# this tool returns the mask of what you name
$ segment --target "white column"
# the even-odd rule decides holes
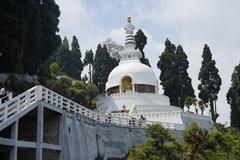
[[[44,107],[42,106],[38,106],[37,117],[37,141],[36,156],[36,160],[42,160],[42,151],[43,135],[43,117]]]
[[[12,149],[11,147],[10,156],[10,160],[17,160],[17,145],[16,141],[18,140],[18,126],[19,122],[18,120],[12,124],[11,129],[11,139],[15,141],[15,143],[13,147]]]
[[[132,84],[133,94],[135,91],[135,86],[136,85]]]

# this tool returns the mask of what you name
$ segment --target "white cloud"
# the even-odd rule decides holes
[[[143,14],[139,15],[143,19],[151,20],[161,26],[173,28],[180,36],[178,41],[183,47],[188,55],[190,63],[189,73],[193,80],[194,87],[197,92],[198,79],[197,78],[202,59],[201,56],[204,43],[208,43],[209,44],[213,54],[213,58],[216,60],[220,75],[222,78],[222,86],[219,95],[218,105],[220,116],[218,120],[222,122],[229,121],[229,113],[230,109],[225,97],[226,94],[230,85],[231,75],[234,67],[239,61],[238,53],[240,49],[239,45],[240,37],[240,21],[236,21],[239,14],[240,1],[223,1],[215,0],[211,1],[205,0],[200,1],[190,0],[177,1],[175,0],[169,0],[167,1],[154,1],[154,7],[149,10],[145,10]]]

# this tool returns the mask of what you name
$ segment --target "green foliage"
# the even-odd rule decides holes
[[[145,142],[144,145],[140,147],[136,147],[132,149],[128,158],[130,160],[180,160],[181,155],[182,147],[170,133],[164,128],[159,124],[154,125],[150,126],[145,130],[146,134],[150,139]]]
[[[187,59],[187,56],[180,45],[176,48],[174,44],[173,44],[167,39],[165,42],[165,49],[164,51],[159,58],[161,60],[159,60],[157,65],[158,67],[161,71],[160,77],[161,83],[160,83],[162,86],[164,91],[164,95],[166,95],[170,97],[170,102],[172,105],[179,106],[179,97],[180,99],[180,107],[183,108],[184,106],[184,101],[187,96],[194,97],[195,97],[194,92],[191,81],[191,79],[188,75],[187,68],[188,70],[188,65],[189,63]]]
[[[105,89],[105,85],[107,81],[109,73],[118,65],[118,61],[110,56],[105,45],[103,47],[99,44],[96,51],[95,57],[93,63],[93,81],[96,85],[99,90],[100,93],[103,93]]]
[[[230,89],[228,91],[227,96],[227,100],[228,102],[231,106],[231,126],[236,127],[240,129],[240,64],[236,66],[232,75],[232,80],[231,78],[232,83]]]
[[[141,29],[139,29],[136,33],[135,38],[136,44],[136,48],[134,49],[139,49],[142,54],[142,57],[140,59],[141,63],[148,65],[150,68],[151,66],[148,59],[145,57],[145,54],[143,50],[145,46],[147,43],[147,38]]]
[[[81,89],[86,90],[86,84],[82,81],[77,80],[75,81],[73,87],[74,85],[74,88],[81,90]]]
[[[60,42],[60,37],[55,33],[58,32],[58,18],[60,14],[59,9],[54,0],[43,1],[45,5],[40,5],[39,1],[35,0],[13,1],[6,0],[2,0],[0,3],[0,51],[2,55],[0,59],[0,72],[6,72],[23,73],[36,74],[40,65],[55,51],[58,46]]]
[[[197,106],[196,105],[196,99],[193,97],[187,96],[185,99],[184,103],[185,105],[188,109],[189,112],[189,110],[191,105]]]
[[[240,151],[239,153],[240,145],[240,134],[237,130],[230,128],[225,128],[222,126],[217,126],[218,130],[214,130],[209,133],[206,129],[202,129],[194,122],[190,127],[185,130],[183,134],[183,141],[177,142],[175,138],[165,129],[159,125],[153,125],[148,127],[145,132],[149,137],[151,139],[146,140],[143,146],[137,147],[132,148],[128,157],[129,160],[173,160],[177,159],[182,160],[238,160],[240,156]]]
[[[176,76],[178,85],[178,89],[177,91],[180,98],[180,107],[183,108],[185,98],[188,96],[195,98],[194,90],[192,86],[192,81],[188,74],[187,70],[189,66],[189,63],[187,59],[187,56],[184,51],[181,45],[179,45],[176,50],[174,61],[176,70],[177,71]]]
[[[53,76],[52,77],[52,78],[47,80],[46,84],[45,84],[47,87],[60,94],[80,104],[91,109],[95,108],[96,107],[94,99],[99,94],[98,89],[95,84],[87,84],[82,81],[78,80],[74,80],[71,78],[67,76],[60,76],[57,78]]]
[[[198,103],[198,106],[201,111],[201,115],[203,115],[203,113],[206,107],[206,105],[203,100],[200,100],[196,103]]]
[[[76,36],[73,36],[73,37],[71,45],[72,49],[70,50],[69,51],[69,46],[67,38],[65,37],[61,46],[58,52],[57,57],[59,57],[61,69],[62,72],[65,73],[71,77],[72,77],[75,79],[81,79],[81,74],[84,66],[82,61],[81,58],[81,52],[79,46],[78,40],[77,40]]]
[[[89,84],[91,83],[87,84],[86,88],[86,92],[88,96],[88,106],[92,106],[93,100],[99,93],[98,89],[95,84]]]
[[[202,54],[203,59],[201,68],[199,74],[198,79],[199,79],[201,83],[198,85],[199,93],[199,98],[203,100],[205,104],[210,103],[210,109],[212,118],[214,122],[215,122],[218,116],[218,115],[215,110],[216,106],[214,108],[214,101],[215,103],[218,97],[217,95],[220,89],[221,83],[221,79],[218,73],[218,70],[215,65],[216,65],[215,59],[214,61],[212,58],[212,54],[207,44],[205,44],[203,51],[203,56]]]
[[[194,160],[199,159],[199,155],[200,153],[204,148],[204,144],[207,139],[208,133],[209,132],[205,129],[200,128],[196,123],[192,123],[191,127],[184,131],[183,138],[186,144],[187,148],[183,159],[186,160]]]
[[[54,63],[51,63],[49,67],[51,72],[51,73],[56,74],[59,72],[59,66],[57,62],[52,62]]]

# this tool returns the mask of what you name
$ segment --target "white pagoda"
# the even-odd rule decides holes
[[[105,90],[107,95],[103,97],[98,97],[97,102],[97,110],[102,113],[110,115],[114,117],[141,119],[158,123],[165,124],[175,124],[177,130],[183,130],[187,127],[194,121],[198,123],[202,127],[209,129],[213,128],[213,123],[210,117],[206,116],[193,114],[194,113],[184,112],[181,108],[174,106],[170,105],[169,97],[162,95],[158,94],[158,82],[154,72],[150,67],[140,62],[141,55],[140,51],[135,49],[136,44],[135,39],[133,34],[135,27],[131,23],[131,19],[132,18],[128,17],[128,25],[124,28],[126,32],[125,46],[123,51],[120,52],[121,59],[118,66],[112,70],[109,75]]]

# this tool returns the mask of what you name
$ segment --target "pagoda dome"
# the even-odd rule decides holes
[[[115,68],[112,70],[108,77],[108,81],[106,85],[106,91],[107,91],[111,88],[120,87],[118,92],[121,92],[121,88],[122,88],[124,84],[123,85],[124,78],[129,77],[127,78],[131,79],[132,88],[136,87],[136,85],[149,86],[155,87],[154,88],[154,93],[156,93],[157,87],[157,80],[154,71],[148,66],[139,62],[138,60],[129,60],[124,62],[122,62]]]

